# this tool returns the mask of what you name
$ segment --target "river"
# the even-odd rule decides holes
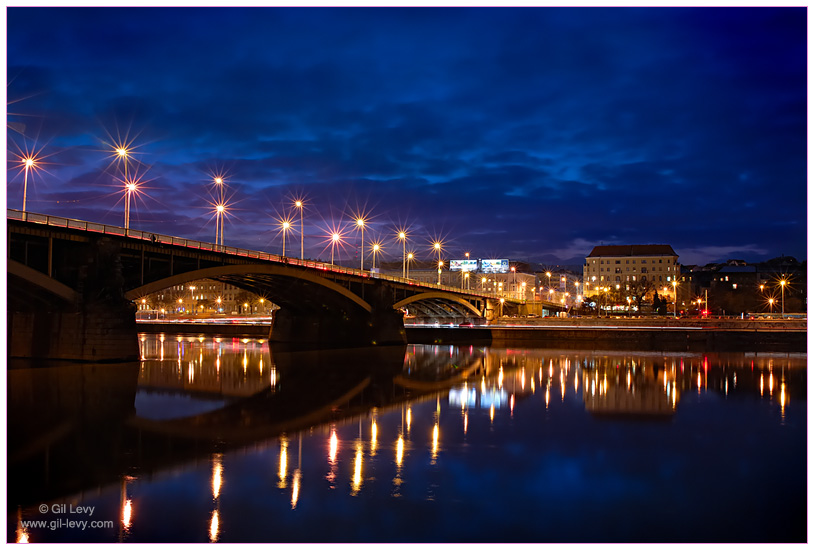
[[[84,365],[10,363],[8,373],[8,541],[53,542],[382,542],[386,543],[521,542],[806,542],[806,356],[802,354],[629,352],[420,345],[328,352],[290,353],[272,350],[263,339],[141,334],[141,361],[130,364]]]

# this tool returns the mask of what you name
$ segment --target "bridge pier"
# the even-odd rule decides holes
[[[393,308],[392,301],[387,301],[387,293],[383,285],[377,285],[369,289],[366,298],[371,307],[370,312],[358,307],[338,308],[324,307],[316,310],[296,311],[284,308],[275,311],[269,338],[270,343],[276,343],[294,350],[334,349],[389,345],[403,345],[407,343],[402,312]]]
[[[136,307],[124,297],[119,245],[103,237],[91,241],[75,250],[73,256],[76,263],[75,290],[23,264],[13,258],[9,259],[7,323],[8,357],[41,360],[64,360],[88,362],[114,362],[139,360],[139,350],[135,315]]]

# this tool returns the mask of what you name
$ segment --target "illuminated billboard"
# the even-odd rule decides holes
[[[509,259],[481,259],[481,271],[484,273],[508,273],[510,269],[509,263]]]
[[[450,260],[450,271],[462,271],[473,272],[477,271],[478,265],[478,260],[468,260]]]

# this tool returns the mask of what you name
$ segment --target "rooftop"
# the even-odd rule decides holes
[[[613,257],[636,256],[678,256],[669,244],[647,244],[645,245],[621,245],[595,246],[588,257]]]

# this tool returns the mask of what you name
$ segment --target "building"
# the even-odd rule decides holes
[[[625,291],[636,291],[641,292],[658,291],[664,294],[673,295],[673,283],[680,275],[680,267],[677,254],[669,244],[650,244],[648,245],[623,245],[595,246],[587,257],[583,270],[583,279],[585,287],[585,295],[597,295],[603,287],[610,287]]]
[[[411,267],[409,274],[410,279],[427,284],[439,284],[445,286],[497,294],[501,296],[515,298],[528,301],[536,301],[536,275],[517,271],[511,263],[508,272],[485,272],[480,269],[475,271],[453,270],[448,269],[449,263],[445,262],[445,267],[440,274],[438,268],[433,269],[428,266]],[[401,276],[401,268],[398,270],[392,269],[382,269],[381,272],[390,275]]]
[[[148,318],[163,315],[181,314],[185,315],[198,314],[261,314],[268,315],[276,306],[263,297],[219,281],[204,279],[190,282],[165,289],[139,299],[135,301],[141,317]]]

